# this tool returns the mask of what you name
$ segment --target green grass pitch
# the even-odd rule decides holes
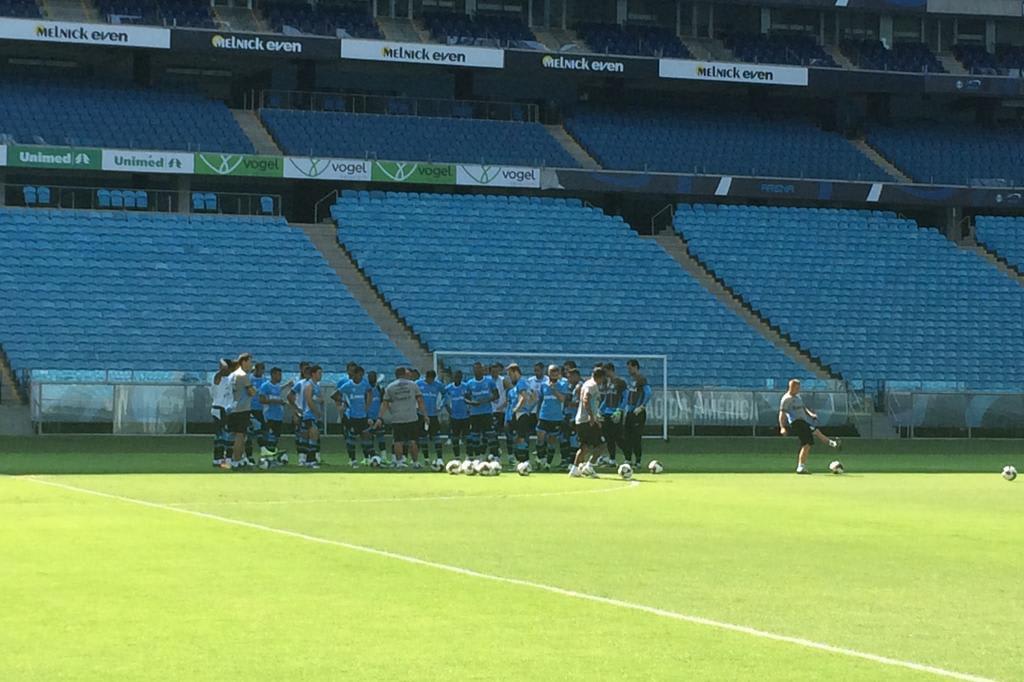
[[[639,474],[632,486],[607,473],[598,480],[571,480],[562,473],[484,478],[428,473],[358,473],[336,466],[320,471],[216,472],[210,469],[206,438],[43,438],[0,443],[0,680],[795,680],[1024,679],[1024,660],[1017,651],[1024,628],[1021,585],[1024,574],[1024,482],[1007,483],[997,472],[1006,463],[1024,464],[1020,442],[849,442],[842,455],[848,474],[824,474],[831,453],[816,447],[813,477],[794,476],[793,440],[689,439],[649,447],[669,468],[664,475]],[[340,443],[327,445],[328,461],[342,462]]]

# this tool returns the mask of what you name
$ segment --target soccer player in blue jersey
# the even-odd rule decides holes
[[[253,365],[253,371],[250,375],[250,382],[256,392],[251,399],[250,410],[250,428],[248,429],[245,450],[246,457],[252,458],[254,442],[262,448],[264,446],[266,426],[259,392],[261,387],[268,379],[264,376],[265,368],[265,363],[258,362]]]
[[[427,427],[420,436],[419,441],[421,450],[426,461],[429,457],[429,448],[432,443],[434,450],[434,458],[443,460],[443,443],[440,432],[440,425],[438,414],[443,393],[445,389],[444,384],[437,379],[436,371],[427,370],[424,377],[415,382],[419,388],[423,397],[426,413],[425,418]]]
[[[508,393],[508,400],[511,406],[512,423],[515,434],[515,455],[517,462],[529,461],[529,439],[536,426],[536,405],[538,401],[529,381],[523,377],[519,366],[514,363],[506,368],[511,387]]]
[[[626,382],[616,375],[614,364],[609,362],[603,365],[605,378],[600,388],[600,412],[602,423],[602,433],[607,447],[608,457],[601,463],[615,468],[616,462],[617,446],[625,450],[622,439],[624,415],[623,405],[625,400],[626,388]]]
[[[336,403],[346,440],[346,448],[351,468],[358,468],[356,447],[358,443],[363,454],[363,464],[367,464],[369,457],[373,455],[372,440],[370,434],[370,424],[367,416],[369,407],[372,401],[372,390],[362,367],[351,363],[346,372],[346,377],[338,381],[332,398]]]
[[[537,458],[540,467],[546,470],[550,469],[559,440],[563,422],[565,405],[570,389],[569,381],[561,376],[561,369],[553,364],[548,367],[548,381],[540,385],[537,431]]]
[[[322,378],[322,369],[319,365],[315,365],[309,369],[309,378],[303,382],[302,394],[300,405],[302,409],[302,421],[301,425],[306,435],[306,466],[316,469],[321,465],[320,446],[320,437],[323,427],[323,409],[321,403],[321,393],[320,382]]]
[[[468,389],[463,380],[462,370],[456,370],[453,375],[453,381],[445,386],[443,398],[443,407],[449,411],[450,418],[449,422],[450,438],[455,459],[461,459],[461,445],[462,439],[466,438],[469,430],[469,411],[465,399]]]
[[[474,377],[466,382],[467,393],[464,399],[469,408],[470,417],[468,444],[469,455],[474,459],[484,458],[486,445],[493,434],[492,404],[498,397],[498,391],[492,378],[485,375],[482,363],[476,362],[473,366]]]
[[[627,383],[627,395],[625,403],[624,441],[624,456],[627,463],[632,459],[634,467],[638,469],[642,462],[642,452],[643,432],[646,421],[646,409],[652,395],[652,390],[645,377],[640,371],[639,361],[631,358],[627,363],[628,378]]]
[[[284,407],[285,399],[282,395],[282,369],[275,367],[270,370],[270,379],[262,383],[258,395],[264,420],[266,426],[264,440],[260,453],[262,457],[276,457],[278,462],[285,453],[278,451],[277,447],[281,433],[284,416]]]

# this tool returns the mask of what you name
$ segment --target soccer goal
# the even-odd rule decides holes
[[[612,362],[620,376],[627,378],[626,362],[632,358],[639,362],[641,371],[654,391],[655,395],[668,396],[668,355],[634,355],[579,353],[536,353],[481,351],[434,351],[433,356],[433,368],[446,383],[456,370],[461,370],[466,379],[472,378],[472,365],[478,361],[487,366],[497,362],[504,366],[514,362],[521,366],[524,376],[532,375],[536,364],[542,364],[545,368],[552,363],[561,367],[566,360],[575,360],[585,381],[593,366],[598,363]],[[649,433],[644,437],[668,440],[668,410],[661,409],[660,434]]]

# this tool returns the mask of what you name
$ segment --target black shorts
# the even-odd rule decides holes
[[[319,432],[323,433],[323,424],[321,420],[315,419],[303,419],[300,425],[300,429],[307,430],[315,427]]]
[[[391,423],[393,438],[395,443],[407,443],[416,442],[422,432],[422,422],[419,420],[413,422],[397,423]]]
[[[345,433],[354,435],[358,435],[370,430],[371,425],[368,419],[364,417],[360,418],[343,417],[342,425]]]
[[[266,427],[269,432],[275,434],[280,434],[282,430],[282,420],[266,420]]]
[[[604,441],[600,425],[594,424],[589,422],[582,424],[576,424],[576,430],[581,443],[585,445],[595,447],[601,445]]]
[[[490,413],[487,414],[471,415],[469,419],[469,427],[471,432],[476,433],[484,433],[492,430],[493,421]]]
[[[422,419],[426,421],[427,428],[425,432],[426,437],[428,437],[432,439],[438,436],[440,428],[440,422],[438,416],[422,417]]]
[[[234,434],[244,434],[248,432],[250,421],[250,411],[242,411],[240,412],[232,412],[228,414],[226,422],[228,431]]]
[[[467,417],[463,419],[450,419],[450,434],[452,438],[460,438],[465,436],[469,432],[470,421]]]
[[[256,420],[260,425],[261,430],[266,427],[266,420],[262,411],[258,410],[251,410],[250,413],[251,419]]]
[[[499,432],[503,431],[505,426],[504,411],[492,413],[492,427],[494,431]]]
[[[211,415],[218,431],[226,427],[227,414],[228,414],[224,407],[214,406],[211,409]]]
[[[543,420],[539,420],[537,426],[537,431],[547,433],[545,434],[554,435],[560,433],[562,426],[562,421]]]
[[[814,428],[807,422],[803,420],[796,420],[789,425],[789,431],[799,439],[801,446],[813,445],[814,440],[813,435]]]
[[[626,428],[631,430],[636,429],[642,429],[646,424],[646,410],[636,413],[638,412],[630,412],[626,415],[625,422],[624,421]]]
[[[350,422],[350,418],[343,413],[342,414],[340,420],[341,429],[343,433],[347,433],[351,427]]]
[[[536,414],[529,413],[513,417],[513,429],[517,437],[528,438],[534,432],[536,425]]]

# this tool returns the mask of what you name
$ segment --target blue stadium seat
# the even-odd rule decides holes
[[[923,228],[890,212],[744,206],[682,205],[676,213],[675,226],[692,253],[748,303],[800,345],[848,379],[874,384],[884,381],[933,381],[968,389],[1022,389],[1024,381],[1024,289],[976,254],[962,249],[935,230]]]
[[[0,241],[4,246],[4,258],[0,259],[0,284],[13,295],[0,297],[0,342],[15,370],[101,370],[204,371],[214,366],[217,358],[247,350],[268,363],[291,369],[302,359],[314,360],[337,372],[348,360],[357,359],[369,369],[388,370],[407,361],[362,309],[307,237],[280,218],[234,217],[105,211],[0,208]],[[260,295],[265,310],[287,310],[299,296],[316,314],[315,318],[291,320],[284,335],[278,325],[253,324],[251,316],[224,315],[230,296],[223,283],[252,281],[252,265],[271,256],[290,266],[294,273]],[[230,252],[237,256],[226,260],[222,254]]]
[[[192,192],[191,194],[192,210],[196,212],[201,212],[205,210],[205,198],[203,193],[199,192]]]
[[[148,192],[140,190],[135,193],[137,199],[135,199],[137,208],[143,210],[149,210]]]
[[[269,215],[273,214],[274,210],[274,201],[272,197],[268,196],[262,196],[260,199],[260,211],[265,215]]]
[[[574,200],[531,197],[368,192],[341,197],[331,211],[339,224],[338,238],[378,289],[430,349],[471,351],[502,346],[508,351],[548,353],[569,357],[574,353],[670,354],[670,383],[679,386],[765,387],[806,372],[722,305],[653,241],[642,239],[621,220]],[[551,267],[540,264],[550,255]]]
[[[25,204],[31,206],[37,204],[38,200],[37,191],[36,187],[32,186],[26,186],[22,188],[22,193]]]
[[[218,209],[218,196],[214,193],[208,192],[203,195],[204,209],[209,212],[216,212]]]
[[[111,192],[107,189],[99,189],[97,192],[97,204],[99,208],[111,208]]]
[[[995,217],[977,216],[976,221],[975,232],[977,241],[1004,259],[1020,272],[1024,274],[1024,218],[1014,217]]]

